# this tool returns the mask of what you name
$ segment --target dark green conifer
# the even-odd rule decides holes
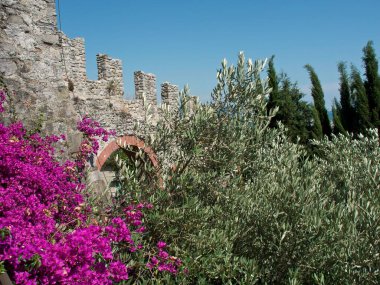
[[[312,85],[311,92],[312,98],[313,96],[314,105],[322,127],[323,134],[329,136],[331,135],[332,131],[327,111],[325,105],[324,95],[322,87],[318,77],[316,73],[311,65],[307,64],[305,67],[309,74]]]
[[[308,122],[311,121],[311,112],[308,104],[302,100],[303,94],[299,89],[296,83],[292,83],[289,77],[283,73],[278,77],[274,64],[274,57],[273,55],[269,61],[268,70],[269,85],[272,89],[269,98],[268,105],[268,109],[279,108],[277,113],[271,122],[271,127],[275,127],[280,120],[288,130],[288,134],[292,141],[297,141],[298,137],[302,143],[306,143],[309,138],[308,127]]]
[[[354,101],[355,117],[355,128],[357,133],[364,133],[366,129],[374,126],[371,123],[370,117],[370,112],[368,103],[368,99],[366,94],[366,90],[360,74],[356,67],[352,65],[351,68],[351,94]]]
[[[343,128],[348,132],[355,132],[354,125],[354,111],[352,102],[350,86],[349,77],[346,70],[346,66],[344,62],[340,62],[338,65],[338,69],[340,76],[340,102],[339,106],[335,104],[336,111],[336,116],[339,116],[339,120]],[[338,118],[334,118],[334,120],[338,120]],[[334,126],[334,133],[336,129]]]
[[[311,134],[311,138],[314,139],[319,140],[323,138],[323,134],[322,125],[319,116],[318,112],[314,106],[311,107],[312,113],[312,117]]]
[[[299,138],[302,143],[306,143],[309,137],[308,130],[308,121],[310,121],[311,113],[308,104],[302,100],[304,95],[299,89],[296,83],[292,83],[289,77],[285,74],[283,74],[280,80],[279,98],[280,96],[281,100],[280,99],[279,113],[280,119],[288,129],[288,133],[291,139],[295,141]]]
[[[274,65],[274,54],[270,59],[268,64],[268,68],[267,72],[269,81],[269,87],[272,89],[269,95],[269,99],[267,107],[268,107],[268,110],[275,108],[278,104],[278,90],[279,82],[277,74]],[[272,125],[274,125],[276,120],[272,120]]]
[[[363,59],[365,70],[365,74],[366,78],[364,84],[368,100],[370,115],[371,122],[373,126],[379,128],[380,126],[380,114],[379,116],[380,108],[380,79],[378,73],[378,63],[372,41],[369,41],[363,49]]]
[[[345,117],[343,116],[342,115],[342,108],[339,102],[335,99],[332,107],[333,121],[333,132],[335,135],[342,134],[347,134],[346,130],[343,125],[341,119]]]

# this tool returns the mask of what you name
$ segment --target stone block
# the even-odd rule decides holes
[[[76,132],[78,133],[73,133],[68,135],[67,140],[69,148],[69,153],[75,153],[79,152],[80,147],[83,137],[82,133]]]
[[[87,184],[91,190],[92,191],[98,194],[101,194],[106,190],[107,186],[105,179],[103,175],[100,171],[96,170],[89,172],[87,178]]]
[[[17,66],[15,62],[7,60],[8,59],[0,59],[0,73],[5,77],[13,75],[17,70]]]
[[[51,35],[44,35],[42,36],[42,40],[45,44],[52,45],[58,45],[59,43],[59,36],[57,35],[53,35],[53,34]]]
[[[2,0],[2,4],[7,7],[8,7],[12,6],[18,2],[17,0]]]
[[[12,24],[21,25],[25,24],[25,23],[22,17],[17,15],[10,15],[7,20],[8,24]]]

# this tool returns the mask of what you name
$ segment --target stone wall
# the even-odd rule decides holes
[[[85,40],[80,38],[71,39],[57,30],[55,0],[0,0],[0,75],[8,86],[10,93],[14,93],[15,105],[21,119],[27,122],[28,127],[33,125],[43,113],[43,128],[46,133],[60,133],[75,134],[76,121],[82,116],[87,114],[101,123],[104,127],[116,130],[118,135],[132,134],[134,125],[138,122],[145,123],[145,108],[142,101],[152,105],[151,109],[153,121],[157,121],[162,110],[157,106],[156,79],[155,75],[138,71],[134,73],[135,93],[135,100],[125,100],[122,64],[121,60],[111,58],[104,54],[97,54],[98,80],[88,80],[86,72]],[[162,102],[176,108],[178,93],[178,87],[166,82],[161,87]]]
[[[70,133],[78,118],[72,99],[67,87],[67,83],[64,79],[64,71],[62,67],[59,38],[56,27],[55,0],[1,0],[0,5],[0,74],[9,89],[9,93],[13,96],[14,105],[19,116],[27,126],[33,127],[42,113],[43,127],[47,133]],[[2,120],[7,120],[6,114],[2,114]]]
[[[153,74],[147,74],[141,71],[138,71],[134,73],[135,90],[135,98],[140,100],[144,98],[145,97],[146,102],[149,104],[155,105],[157,104],[156,85],[156,76]]]
[[[161,93],[162,103],[165,104],[174,111],[176,111],[178,106],[178,99],[179,91],[178,86],[170,84],[169,82],[163,82],[165,83],[161,84]]]

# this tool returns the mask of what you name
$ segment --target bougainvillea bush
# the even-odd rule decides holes
[[[175,275],[181,266],[181,261],[169,255],[165,248],[166,244],[161,241],[156,246],[148,248],[144,245],[143,236],[145,229],[143,225],[144,210],[152,208],[151,204],[140,202],[131,203],[120,217],[109,214],[106,221],[94,221],[91,208],[86,201],[84,194],[85,185],[80,182],[83,181],[85,164],[90,155],[96,153],[99,146],[97,142],[98,138],[106,140],[112,133],[101,128],[98,123],[85,116],[78,124],[78,129],[85,135],[79,153],[75,160],[62,163],[57,162],[54,156],[54,144],[65,137],[55,136],[42,137],[38,134],[28,134],[20,121],[7,126],[0,123],[0,274],[6,271],[16,284],[114,284],[133,279],[135,274],[144,271],[146,276],[164,272]],[[0,90],[0,112],[4,111],[2,104],[5,99],[5,93]],[[145,269],[135,269],[137,264]]]

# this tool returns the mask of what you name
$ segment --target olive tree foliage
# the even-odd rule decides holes
[[[158,132],[155,139],[151,143],[161,162],[167,166],[162,169],[164,176],[171,176],[171,181],[182,175],[186,169],[189,170],[195,167],[200,171],[208,172],[213,171],[215,176],[227,178],[234,177],[233,173],[242,172],[248,176],[251,168],[250,161],[251,147],[263,139],[262,135],[269,125],[270,119],[277,110],[273,110],[268,114],[266,108],[266,103],[269,92],[268,81],[260,78],[260,73],[265,69],[266,61],[259,60],[252,63],[250,59],[245,63],[244,53],[240,53],[237,66],[227,66],[227,60],[222,61],[222,67],[217,74],[218,83],[212,92],[212,103],[201,104],[188,94],[190,90],[186,87],[180,95],[178,111],[167,113],[165,119],[160,122],[157,128]]]
[[[212,102],[203,104],[197,102],[190,96],[187,88],[181,93],[178,110],[166,110],[164,119],[158,124],[156,134],[149,142],[157,153],[161,166],[157,174],[160,182],[154,190],[135,186],[127,191],[139,191],[139,196],[153,202],[156,206],[147,217],[149,231],[145,237],[154,241],[162,239],[170,243],[175,255],[183,258],[190,274],[177,277],[176,282],[183,284],[377,284],[380,280],[380,222],[380,155],[377,132],[370,132],[368,137],[332,136],[331,140],[314,141],[314,147],[318,149],[319,157],[309,157],[303,146],[291,142],[282,126],[276,129],[267,127],[276,110],[267,111],[268,81],[260,76],[265,67],[265,61],[246,61],[241,52],[236,66],[228,66],[225,60],[217,74],[217,84],[212,94]]]

